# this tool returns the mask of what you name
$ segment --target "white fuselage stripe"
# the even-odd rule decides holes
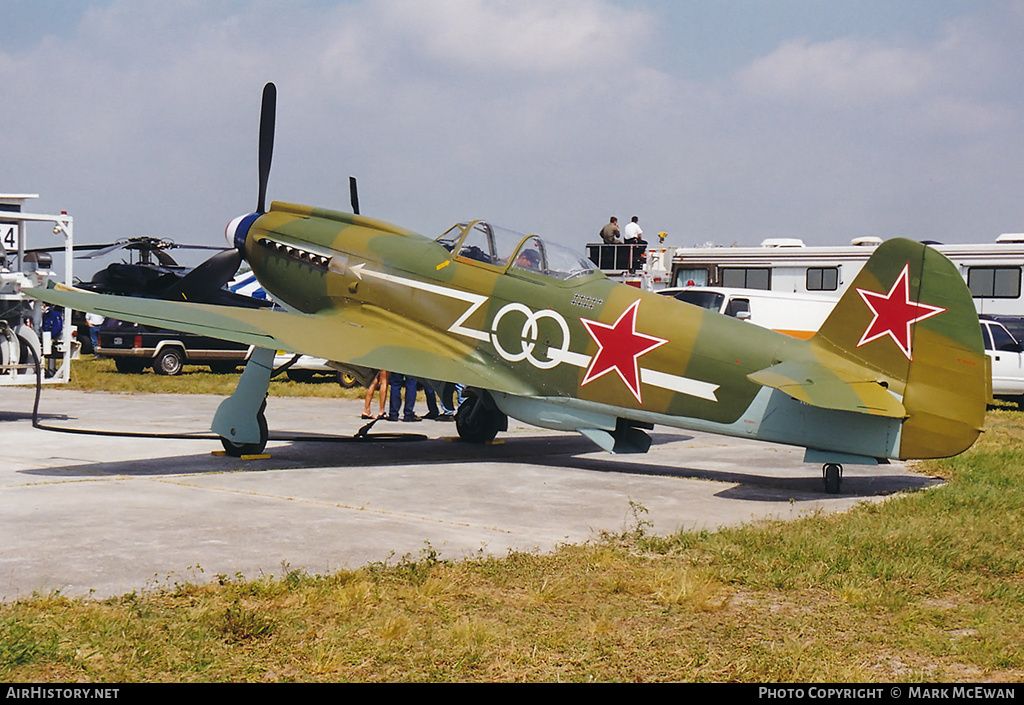
[[[490,341],[490,333],[470,328],[464,326],[465,321],[490,299],[486,296],[397,276],[364,268],[362,263],[351,268],[358,278],[367,276],[397,283],[416,289],[463,301],[470,304],[466,311],[448,328],[449,332],[485,342]],[[716,392],[719,385],[640,367],[640,379],[642,383],[683,394],[717,402]],[[581,368],[587,368],[592,360],[591,356],[570,351],[551,348],[548,352],[550,359]]]
[[[715,393],[719,387],[719,385],[644,368],[640,368],[640,382],[672,391],[712,401],[718,401]]]
[[[448,331],[452,333],[461,334],[480,341],[489,341],[489,335],[483,331],[467,328],[462,325],[477,309],[487,301],[489,297],[473,293],[445,287],[372,270],[366,269],[362,263],[351,268],[358,278],[368,276],[405,285],[412,288],[467,302],[472,305],[449,327]]]

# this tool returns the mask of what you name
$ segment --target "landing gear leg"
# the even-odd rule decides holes
[[[226,452],[235,457],[262,453],[270,436],[264,411],[275,354],[274,350],[255,348],[250,356],[234,393],[220,404],[212,422],[211,429],[219,435]]]
[[[823,476],[825,492],[829,494],[839,494],[840,488],[842,481],[842,465],[835,463],[828,463],[823,466]]]

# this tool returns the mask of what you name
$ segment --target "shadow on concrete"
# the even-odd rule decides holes
[[[824,496],[820,471],[815,465],[805,464],[806,474],[794,477],[770,475],[753,467],[739,470],[726,451],[715,464],[732,464],[731,469],[710,469],[681,464],[664,465],[665,452],[670,444],[690,442],[694,436],[676,433],[652,433],[652,448],[661,448],[659,455],[608,455],[598,451],[590,441],[576,434],[531,436],[516,435],[487,446],[459,442],[453,428],[451,437],[429,439],[422,434],[382,433],[361,438],[346,436],[325,436],[300,432],[272,434],[269,458],[246,460],[213,454],[221,445],[209,437],[174,440],[175,444],[195,445],[198,452],[158,458],[104,462],[19,471],[27,475],[55,478],[122,477],[151,477],[240,472],[260,472],[306,468],[387,467],[414,464],[438,464],[484,462],[521,464],[604,473],[703,480],[731,485],[715,495],[723,498],[776,503],[818,501]],[[863,497],[882,496],[942,484],[933,478],[878,469],[878,473],[849,475],[843,479],[842,497]],[[681,459],[703,451],[681,448],[677,457]],[[166,441],[153,438],[155,452]]]

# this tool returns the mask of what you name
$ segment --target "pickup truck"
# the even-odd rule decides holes
[[[986,352],[991,361],[993,397],[997,399],[1016,402],[1019,408],[1024,408],[1024,348],[1005,327],[1002,323],[987,316],[982,316],[980,320]]]

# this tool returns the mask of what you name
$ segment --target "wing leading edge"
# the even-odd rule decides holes
[[[471,346],[442,332],[419,325],[388,311],[373,306],[355,305],[322,314],[303,314],[263,309],[252,309],[105,295],[57,284],[47,289],[26,289],[25,293],[48,303],[148,325],[202,335],[270,349],[282,349],[344,363],[408,374],[422,378],[457,382],[518,395],[532,395],[535,391],[482,356]]]

